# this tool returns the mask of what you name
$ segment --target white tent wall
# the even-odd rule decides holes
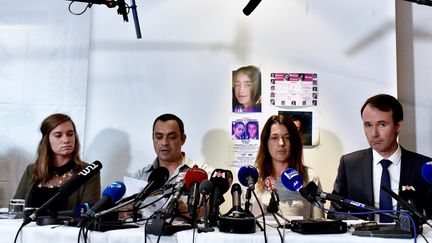
[[[52,112],[65,112],[71,115],[78,126],[83,158],[87,161],[100,160],[104,165],[102,172],[102,187],[115,180],[119,180],[151,162],[155,156],[151,139],[152,122],[157,116],[166,112],[175,113],[183,119],[187,135],[184,151],[194,160],[207,162],[215,168],[222,167],[238,172],[231,164],[233,157],[230,129],[231,119],[245,117],[231,112],[231,71],[239,66],[252,64],[260,67],[263,74],[263,113],[244,115],[258,120],[263,124],[267,117],[279,110],[269,104],[269,88],[266,81],[270,72],[317,72],[319,81],[319,94],[318,107],[307,108],[317,115],[319,123],[319,145],[305,148],[305,163],[317,171],[323,183],[325,192],[331,190],[340,156],[345,153],[366,147],[367,143],[363,134],[359,109],[366,98],[377,93],[397,94],[396,67],[395,1],[287,0],[263,1],[250,16],[244,16],[241,11],[248,1],[209,1],[188,0],[137,1],[143,39],[136,39],[132,22],[124,23],[115,10],[102,5],[96,5],[79,17],[67,12],[68,1],[52,1],[31,4],[8,3],[0,12],[0,118],[0,203],[4,204],[13,194],[25,166],[33,160],[40,136],[38,130],[41,120]],[[420,59],[416,64],[415,81],[416,99],[411,103],[415,110],[417,132],[408,136],[416,137],[419,151],[431,155],[430,136],[419,134],[419,128],[425,125],[417,118],[432,119],[428,107],[430,99],[422,84],[427,82],[427,64]],[[415,57],[422,57],[422,51],[429,50],[428,40],[414,39],[416,46]],[[426,12],[423,16],[427,19],[428,7],[420,10]]]
[[[38,143],[41,137],[39,127],[43,119],[50,114],[57,112],[69,114],[75,122],[80,136],[84,139],[88,60],[89,48],[90,16],[73,17],[68,11],[64,1],[51,0],[37,1],[9,1],[1,0],[0,17],[0,207],[7,207],[8,201],[14,194],[19,181],[27,165],[34,161]]]
[[[177,114],[184,120],[187,140],[183,150],[194,160],[207,162],[215,168],[229,168],[236,174],[238,169],[231,166],[233,159],[230,121],[236,118],[249,117],[258,119],[262,124],[272,114],[279,110],[269,104],[269,73],[277,71],[296,72],[317,72],[319,81],[319,106],[310,108],[319,118],[319,145],[304,149],[306,163],[318,172],[326,191],[331,190],[340,156],[347,152],[366,147],[359,111],[362,104],[367,97],[381,92],[396,95],[396,54],[394,2],[390,1],[287,1],[283,0],[263,1],[250,16],[244,16],[241,11],[248,1],[206,1],[190,0],[180,1],[168,0],[151,2],[137,2],[143,38],[136,40],[132,23],[126,24],[110,10],[102,7],[93,9],[87,105],[85,158],[89,161],[100,159],[105,165],[102,174],[103,186],[132,173],[153,161],[155,157],[151,137],[152,123],[157,116],[166,112]],[[251,64],[259,66],[262,72],[263,114],[240,115],[231,113],[231,71],[241,66]]]

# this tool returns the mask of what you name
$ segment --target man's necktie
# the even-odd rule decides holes
[[[380,161],[381,167],[382,165],[381,186],[391,189],[390,177],[388,169],[392,162],[389,160],[384,159]],[[380,199],[379,203],[381,211],[382,210],[391,210],[393,209],[392,204],[392,200],[391,196],[382,190],[380,188]],[[380,214],[380,222],[385,223],[393,222],[392,218],[384,215]]]

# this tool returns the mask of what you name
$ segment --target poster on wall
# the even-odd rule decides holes
[[[254,165],[256,156],[259,146],[259,123],[256,119],[246,118],[240,119],[232,120],[231,124],[232,132],[233,147],[234,157],[233,165],[240,167],[246,165]]]
[[[292,73],[276,72],[270,74],[270,104],[275,106],[288,107],[300,107],[317,106],[318,102],[318,78],[316,73]]]
[[[236,70],[232,71],[232,112],[238,113],[253,112],[261,112],[261,72],[259,68],[255,66],[250,65],[241,67]]]
[[[313,119],[312,112],[308,111],[278,111],[279,116],[281,114],[286,115],[292,119],[298,130],[299,131],[303,146],[304,145],[313,145],[312,134],[313,136]]]

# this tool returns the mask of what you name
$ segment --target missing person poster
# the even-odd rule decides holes
[[[300,107],[317,106],[318,102],[318,79],[316,73],[288,73],[279,72],[275,73],[270,73],[270,101],[271,105],[283,107]]]
[[[246,165],[253,165],[255,161],[256,155],[258,151],[259,145],[259,132],[260,130],[259,123],[256,119],[244,118],[242,119],[232,120],[231,125],[233,145],[233,151],[235,156],[233,162],[234,166],[240,167]]]

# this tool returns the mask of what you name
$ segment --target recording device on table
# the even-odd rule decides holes
[[[291,230],[298,233],[305,234],[320,234],[341,233],[345,233],[347,230],[347,223],[339,220],[311,219],[306,220],[291,220]],[[318,207],[321,207],[317,200],[320,191],[314,182],[312,181],[305,187],[303,187],[303,177],[296,170],[292,168],[287,168],[281,175],[281,180],[283,185],[288,189],[292,191],[297,191],[308,201],[312,204]]]
[[[255,189],[255,185],[258,180],[258,172],[255,167],[251,166],[244,166],[239,169],[238,176],[239,181],[243,186],[247,187],[245,206],[244,210],[241,207],[241,193],[242,193],[240,185],[237,183],[233,183],[231,190],[233,207],[224,215],[219,217],[219,228],[221,232],[238,233],[253,233],[256,231],[255,226],[258,225],[262,229],[263,229],[254,216],[250,210],[250,206],[251,192]]]
[[[311,181],[304,187],[298,182],[302,181],[297,177],[297,172],[294,170],[289,168],[286,172],[283,173],[281,178],[284,185],[289,189],[293,191],[298,191],[305,199],[314,204],[318,203],[318,198],[322,203],[326,200],[346,205],[367,212],[376,212],[380,210],[377,208],[332,194],[320,191],[315,183]],[[387,238],[412,238],[413,226],[405,214],[400,214],[399,216],[389,213],[380,213],[391,217],[396,221],[396,225],[377,225],[377,227],[371,227],[371,224],[368,224],[363,227],[359,226],[356,229],[353,233],[353,235],[364,236],[371,236]],[[401,191],[399,196],[389,189],[385,187],[381,189],[388,193],[401,204],[401,209],[409,213],[414,219],[417,218],[417,222],[423,223],[427,223],[427,218],[416,210],[415,206],[411,202],[414,200],[410,199],[405,201],[402,197],[414,198],[414,191]],[[339,226],[333,225],[328,225],[325,228],[320,221],[320,229],[316,228],[316,229],[310,225],[306,228],[305,222],[292,222],[292,230],[294,231],[303,232],[308,231],[308,233],[321,231],[326,228],[329,231],[337,230]],[[421,232],[422,228],[417,225],[416,231]],[[346,226],[340,227],[341,231],[346,231]],[[424,167],[423,170],[429,170]],[[328,233],[326,232],[318,232],[321,233]]]

